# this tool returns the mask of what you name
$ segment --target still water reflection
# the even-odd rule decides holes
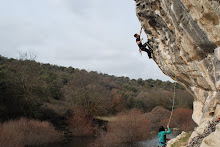
[[[93,141],[94,141],[94,138],[88,137],[74,137],[71,142],[67,143],[51,144],[43,146],[42,145],[40,146],[33,146],[36,147],[88,147],[88,144]],[[152,136],[149,140],[138,142],[134,144],[123,144],[118,147],[157,147],[158,142],[158,138],[156,133],[155,135],[152,135]],[[182,132],[179,131],[176,131],[172,132],[173,133],[167,135],[167,138],[171,139],[174,138]]]

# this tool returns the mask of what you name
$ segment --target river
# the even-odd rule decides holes
[[[51,144],[46,145],[42,146],[43,145],[39,146],[31,146],[34,147],[87,147],[89,143],[93,141],[94,139],[94,137],[73,137],[72,141],[71,141],[68,143]],[[138,142],[134,144],[123,144],[119,146],[121,147],[157,147],[158,141],[157,133],[156,135],[152,135],[152,136],[149,140]],[[167,138],[171,139],[174,138],[182,132],[178,131],[173,131],[172,133],[167,135]]]

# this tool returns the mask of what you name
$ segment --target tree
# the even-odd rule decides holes
[[[98,82],[97,76],[91,75],[84,71],[80,71],[82,72],[75,72],[75,73],[70,81],[65,87],[64,89],[65,93],[65,97],[69,100],[72,105],[77,105],[81,106],[86,110],[89,115],[105,115],[110,110],[111,100],[112,94],[111,96],[111,91],[109,91],[101,85]]]
[[[125,101],[120,93],[119,96],[117,93],[112,100],[111,105],[112,110],[113,114],[115,114],[124,110],[125,109],[124,104]]]
[[[1,98],[2,104],[3,102],[6,107],[7,113],[9,117],[23,115],[30,116],[35,107],[40,99],[44,99],[44,89],[42,80],[40,78],[41,66],[40,68],[39,64],[34,61],[26,60],[22,61],[22,60],[18,61],[14,60],[4,65],[4,68],[1,68]]]

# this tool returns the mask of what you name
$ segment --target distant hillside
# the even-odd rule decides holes
[[[145,112],[150,112],[155,106],[161,106],[167,109],[171,109],[174,83],[168,81],[164,82],[160,80],[154,80],[150,79],[146,80],[140,79],[137,80],[126,77],[118,77],[96,72],[95,71],[89,72],[71,67],[65,67],[40,63],[30,60],[22,60],[10,59],[0,56],[0,119],[5,120],[22,116],[45,120],[57,121],[55,120],[64,114],[75,105],[80,105],[91,115],[113,115],[124,110],[135,108],[139,109]],[[181,85],[177,84],[176,89],[176,93],[175,108],[179,107],[192,108],[193,98]]]

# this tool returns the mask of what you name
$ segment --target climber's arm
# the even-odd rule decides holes
[[[142,25],[141,28],[139,36],[141,36],[142,30]]]
[[[142,57],[142,53],[140,48],[139,47],[139,51]]]
[[[165,134],[170,134],[171,132],[170,128],[169,127],[168,125],[168,131],[165,131]]]
[[[140,44],[143,39],[143,38],[139,41],[137,41],[137,44]]]
[[[139,47],[139,51],[142,55],[141,49]]]

